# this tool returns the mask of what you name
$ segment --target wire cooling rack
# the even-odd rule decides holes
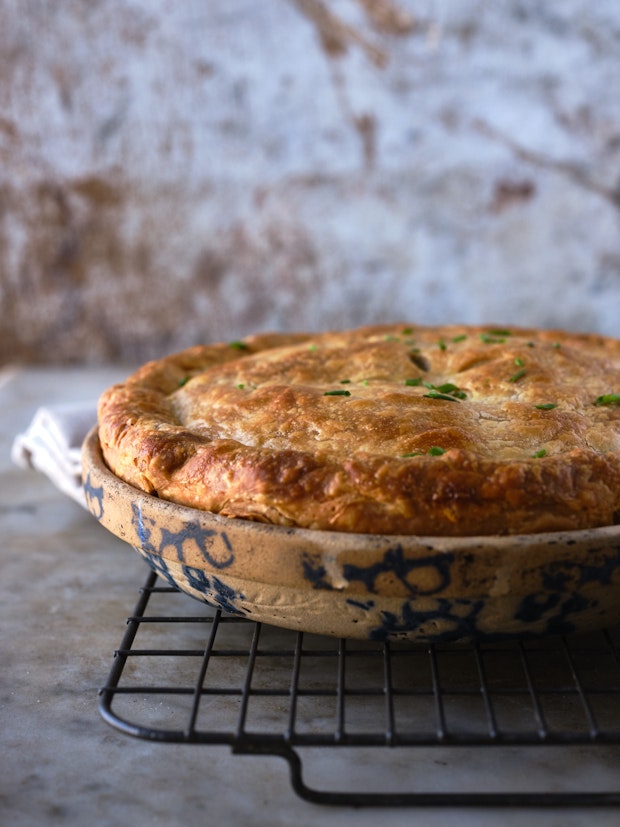
[[[109,724],[126,734],[157,742],[229,746],[235,754],[272,755],[287,759],[291,785],[299,797],[319,804],[370,806],[410,805],[619,806],[620,778],[613,789],[579,789],[580,777],[564,779],[567,750],[577,751],[577,761],[583,761],[583,751],[598,750],[620,770],[620,708],[620,629],[534,641],[489,644],[414,646],[404,644],[341,640],[277,629],[209,608],[164,584],[150,570],[115,655],[106,685],[100,690],[100,713]],[[526,789],[495,789],[488,781],[506,776],[522,781],[523,768],[532,765],[534,778]],[[439,770],[457,762],[465,788],[446,788]],[[540,788],[540,764],[557,767],[552,789]],[[319,776],[308,783],[307,772]]]

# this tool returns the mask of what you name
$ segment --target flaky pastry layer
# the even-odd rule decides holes
[[[99,434],[104,458],[114,474],[140,489],[170,501],[231,517],[304,528],[366,533],[459,536],[527,533],[588,528],[620,522],[620,340],[594,335],[530,329],[397,324],[318,334],[265,334],[230,343],[198,346],[150,363],[104,393],[99,402]]]

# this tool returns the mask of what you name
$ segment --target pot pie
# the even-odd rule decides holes
[[[230,517],[292,527],[373,534],[456,536],[521,534],[590,528],[620,523],[620,340],[595,335],[533,329],[397,324],[315,334],[261,334],[235,342],[196,346],[149,363],[101,395],[98,411],[99,438],[105,462],[114,474],[141,490],[172,502]]]

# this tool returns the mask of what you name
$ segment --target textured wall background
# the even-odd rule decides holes
[[[63,0],[0,0],[0,361],[139,361],[201,341],[229,339],[264,329],[316,329],[391,320],[526,323],[620,334],[620,5],[616,0],[469,0]]]

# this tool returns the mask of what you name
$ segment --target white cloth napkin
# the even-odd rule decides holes
[[[88,432],[96,423],[96,404],[68,404],[42,407],[37,410],[31,423],[23,433],[17,435],[12,445],[11,456],[14,463],[23,468],[32,468],[46,475],[60,490],[85,507],[81,470],[81,449],[83,441]]]

